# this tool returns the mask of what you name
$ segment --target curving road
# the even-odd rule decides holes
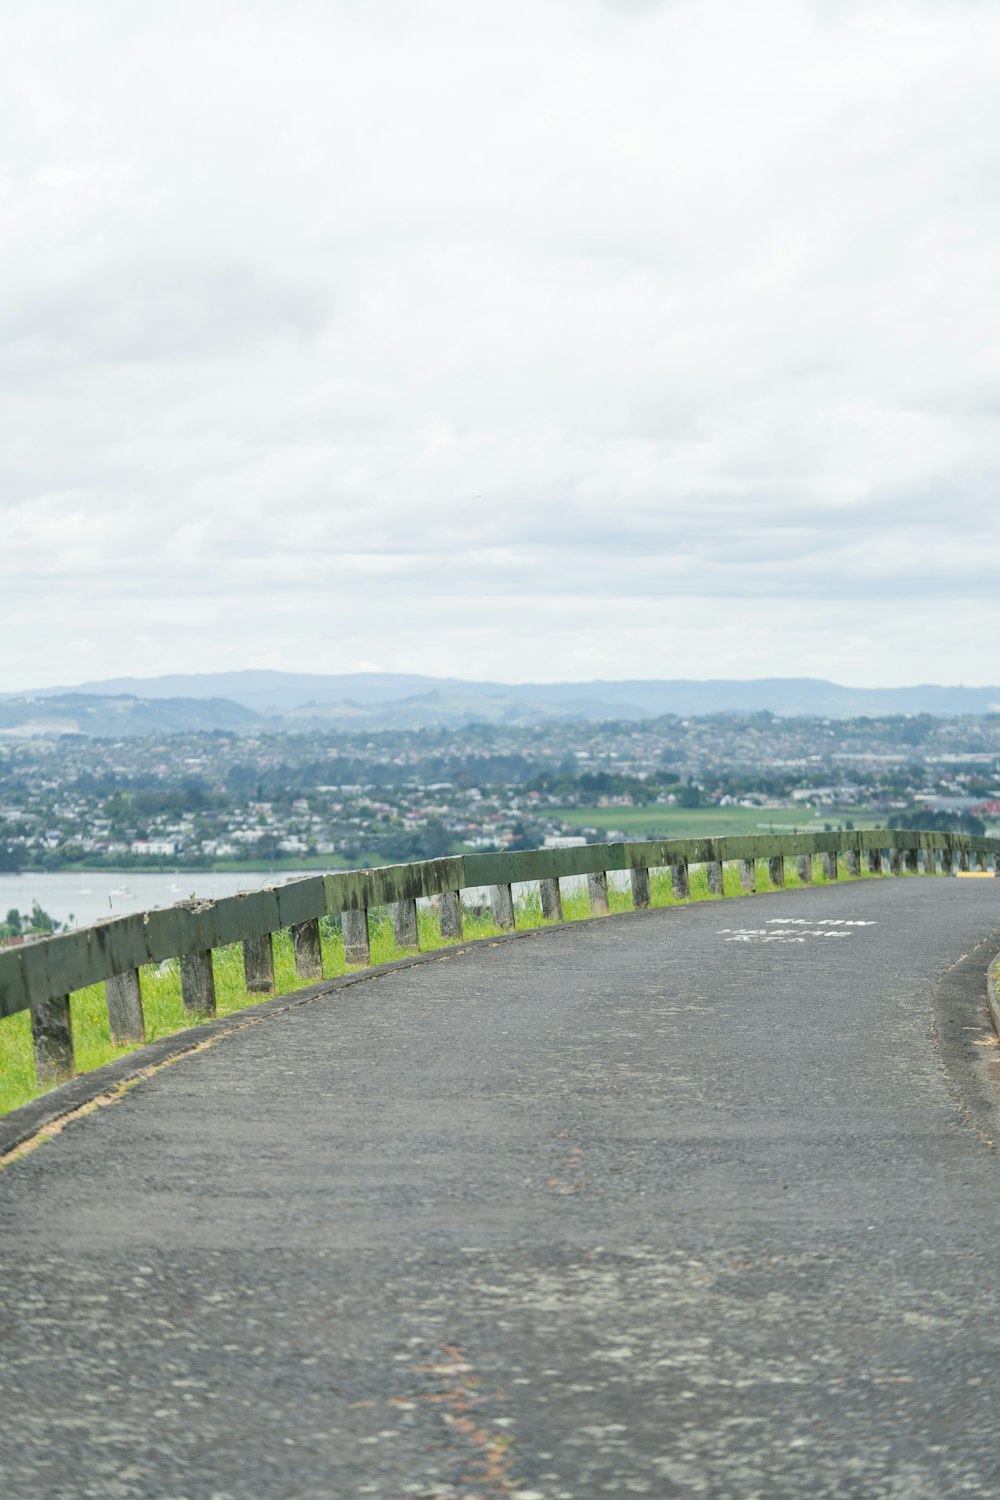
[[[1000,946],[1000,883],[889,879],[615,918],[464,950],[328,993],[164,1069],[0,1173],[0,1495],[11,1500],[353,1500],[357,1498],[588,1500],[609,1496],[934,1500],[1000,1494],[1000,1316],[1000,1060],[985,1013],[985,967]]]

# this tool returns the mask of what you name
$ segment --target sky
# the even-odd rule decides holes
[[[264,667],[308,671],[409,671],[506,681],[812,675],[858,685],[1000,682],[1000,297],[1000,0],[306,0],[6,1],[0,12],[0,692],[114,676]]]

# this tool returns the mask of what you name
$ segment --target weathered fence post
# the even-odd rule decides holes
[[[849,878],[860,878],[862,871],[862,860],[861,853],[858,849],[852,848],[847,850],[846,855],[846,873]]]
[[[907,874],[917,874],[919,871],[919,849],[915,847],[905,850],[905,868]]]
[[[724,895],[723,884],[723,865],[721,861],[707,861],[706,866],[706,871],[709,894],[720,896]]]
[[[245,988],[249,994],[273,994],[275,987],[273,943],[273,934],[269,932],[265,934],[244,939],[242,944]]]
[[[963,848],[958,851],[959,865],[959,869],[964,872],[969,872],[970,868],[970,858],[968,849]]]
[[[461,891],[441,891],[439,898],[439,920],[441,936],[446,939],[461,940],[463,936],[463,914],[461,898]]]
[[[546,920],[563,922],[563,911],[559,878],[547,878],[539,881],[539,890],[542,916]]]
[[[831,851],[824,854],[823,861],[825,878],[829,881],[836,881],[839,877],[837,851]]]
[[[954,873],[954,855],[953,850],[949,847],[944,847],[941,852],[941,873],[945,876],[952,876]]]
[[[296,973],[299,978],[317,981],[323,979],[321,934],[318,918],[314,918],[292,925],[291,932]]]
[[[889,852],[889,870],[891,876],[900,876],[902,872],[903,855],[901,849],[893,847]]]
[[[811,883],[813,878],[813,860],[811,854],[805,854],[797,857],[797,870],[800,881],[804,883]]]
[[[769,857],[768,864],[769,879],[772,886],[779,888],[785,886],[785,862],[783,854]]]
[[[394,938],[397,946],[404,948],[419,948],[419,934],[416,899],[410,899],[393,904],[392,911]]]
[[[342,928],[344,945],[345,963],[351,966],[370,967],[371,963],[369,918],[367,907],[358,909],[350,909],[342,912]]]
[[[870,874],[879,875],[882,873],[882,853],[881,849],[872,848],[867,851],[868,870]]]
[[[604,916],[609,914],[610,908],[609,904],[607,876],[606,872],[593,872],[587,875],[588,897],[591,916]]]
[[[925,874],[932,875],[936,875],[937,871],[937,851],[933,848],[925,848],[923,851],[924,869]]]
[[[182,998],[184,1006],[189,1013],[208,1016],[216,1014],[216,994],[211,950],[200,950],[180,955]]]
[[[68,994],[31,1005],[31,1024],[36,1075],[39,1083],[58,1083],[72,1078],[75,1073],[71,1020],[70,1000]]]
[[[490,901],[493,924],[506,932],[515,929],[515,916],[511,885],[507,883],[502,883],[490,887]]]
[[[993,855],[994,871],[996,875],[1000,876],[1000,852],[998,852]]]
[[[140,978],[137,970],[131,970],[110,978],[105,982],[105,992],[110,1031],[113,1044],[119,1046],[135,1043],[140,1045],[145,1042],[145,1029],[141,997]]]
[[[977,851],[976,858],[976,865],[978,872],[987,873],[987,854],[983,851]]]
[[[650,879],[648,867],[634,866],[630,872],[630,879],[634,910],[645,910],[650,908],[651,904]]]
[[[756,892],[756,870],[755,859],[739,859],[739,877],[741,890],[750,893]]]
[[[685,860],[671,866],[671,875],[672,893],[675,900],[688,900],[690,895],[689,876],[689,867]]]

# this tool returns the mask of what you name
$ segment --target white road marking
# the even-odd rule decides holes
[[[761,943],[777,942],[782,943],[804,943],[809,938],[832,939],[852,936],[850,929],[875,926],[876,921],[865,919],[819,919],[813,922],[806,919],[786,919],[772,918],[761,928],[722,929],[717,932],[728,942]]]

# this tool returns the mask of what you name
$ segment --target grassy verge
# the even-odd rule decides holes
[[[0,1020],[0,1115],[44,1093],[35,1080],[29,1016],[27,1012]],[[78,1071],[86,1072],[136,1049],[112,1045],[103,984],[74,993],[70,999]],[[182,1005],[179,968],[177,959],[144,968],[141,978],[147,1040],[152,1041],[194,1024]],[[241,946],[233,945],[215,951],[213,956],[218,1012],[223,1017],[261,1001],[245,991]],[[287,931],[274,934],[276,994],[289,994],[314,982],[296,976],[290,935]],[[381,964],[418,951],[397,948],[388,911],[370,912],[372,964]],[[325,918],[321,923],[324,975],[333,978],[348,972],[338,918]],[[545,926],[537,887],[529,887],[517,901],[516,919],[519,930]],[[417,909],[421,952],[455,945],[442,937],[436,914],[428,907]],[[651,900],[654,908],[676,904],[669,870],[651,870]],[[465,939],[495,936],[499,933],[489,914],[466,910],[464,921]],[[570,923],[590,916],[586,886],[563,894],[564,919]],[[702,867],[690,870],[691,900],[720,900],[709,895],[706,870]],[[632,910],[631,890],[609,889],[609,902],[612,913]],[[742,896],[737,866],[724,866],[724,897]],[[772,890],[766,862],[757,862],[757,891]],[[786,859],[786,889],[801,886],[794,858]],[[813,884],[826,883],[820,858],[813,862]],[[840,861],[840,879],[847,879],[845,861]]]

